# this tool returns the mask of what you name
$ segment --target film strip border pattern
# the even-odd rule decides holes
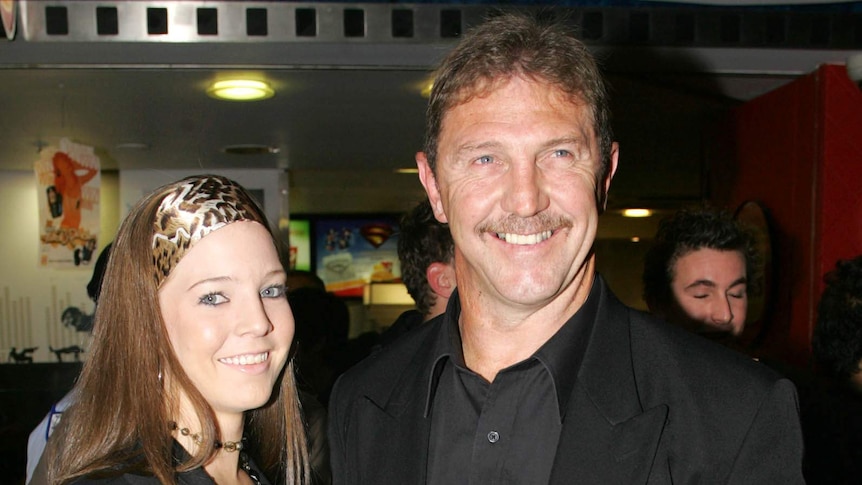
[[[25,41],[42,42],[160,42],[178,43],[235,42],[330,42],[438,43],[455,40],[469,27],[500,11],[500,6],[472,5],[385,3],[345,3],[165,1],[82,1],[30,0],[21,2],[19,37]],[[789,9],[785,7],[722,7],[694,6],[630,7],[608,6],[556,7],[535,5],[518,8],[535,11],[539,15],[565,18],[588,44],[609,45],[710,47],[751,47],[815,49],[857,49],[862,47],[862,14],[843,8],[823,8]]]

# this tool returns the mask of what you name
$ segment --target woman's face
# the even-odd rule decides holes
[[[217,414],[242,412],[262,406],[269,400],[275,383],[287,360],[294,333],[294,321],[285,293],[285,274],[268,231],[260,223],[244,221],[229,224],[204,237],[186,253],[159,289],[160,307],[174,351],[184,371]]]

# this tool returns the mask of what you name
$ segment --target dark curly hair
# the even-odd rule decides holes
[[[651,310],[668,307],[672,301],[671,283],[673,279],[673,269],[677,260],[690,252],[704,248],[725,251],[739,251],[745,258],[748,293],[755,293],[757,289],[755,285],[758,280],[756,273],[758,256],[753,235],[748,231],[726,211],[707,208],[681,210],[661,221],[652,246],[645,256],[643,276],[643,298]]]
[[[817,321],[813,337],[813,354],[815,359],[825,372],[839,379],[848,379],[854,374],[860,372],[860,360],[862,360],[862,254],[853,259],[837,262],[835,269],[826,274],[825,279],[826,286],[819,303],[817,313]]]
[[[429,201],[425,199],[402,217],[400,223],[397,250],[401,266],[402,279],[409,293],[416,303],[417,310],[426,316],[436,301],[436,296],[429,286],[426,275],[427,268],[434,262],[450,263],[454,256],[454,245],[448,225],[441,223],[435,219]]]

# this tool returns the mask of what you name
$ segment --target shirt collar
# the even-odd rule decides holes
[[[535,353],[534,357],[544,364],[551,373],[556,388],[561,418],[565,415],[569,398],[572,393],[589,341],[591,333],[597,317],[602,290],[604,286],[600,281],[600,276],[596,273],[590,292],[582,307]]]
[[[439,327],[432,342],[432,354],[434,358],[431,371],[424,415],[427,419],[430,412],[440,375],[446,361],[452,358],[463,365],[463,353],[458,325],[458,320],[461,308],[458,291],[456,287],[449,299],[446,311],[441,315],[435,318],[436,323]]]
[[[572,393],[597,315],[604,286],[601,276],[596,273],[589,295],[579,310],[544,344],[530,358],[541,362],[551,374],[556,390],[561,417],[564,416],[569,397]],[[431,371],[425,409],[425,417],[429,414],[440,375],[447,360],[451,359],[456,363],[464,367],[463,351],[458,323],[461,311],[458,289],[456,289],[450,299],[445,313],[441,317],[440,328],[432,342],[434,359]]]

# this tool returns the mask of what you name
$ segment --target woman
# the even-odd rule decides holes
[[[63,218],[59,227],[75,229],[79,228],[81,220],[81,201],[83,197],[83,186],[98,174],[98,170],[86,166],[72,159],[67,153],[57,151],[52,158],[55,174],[54,185],[56,192],[61,196],[62,212]],[[79,175],[78,171],[84,171],[84,175]]]
[[[285,274],[279,259],[274,238],[263,213],[239,184],[218,176],[196,176],[159,188],[140,202],[125,219],[114,243],[96,316],[93,345],[76,387],[76,403],[64,414],[59,429],[49,444],[49,480],[51,484],[82,483],[177,483],[259,484],[309,482],[308,459],[292,363],[288,362],[295,326],[285,293]]]

